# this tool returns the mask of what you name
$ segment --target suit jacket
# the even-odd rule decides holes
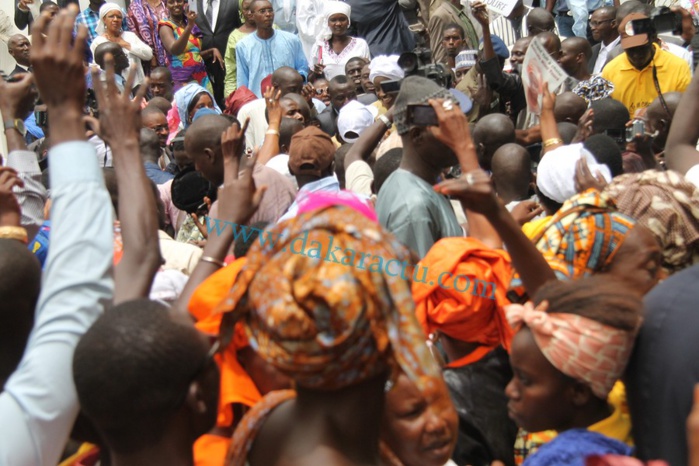
[[[18,65],[16,65],[14,69],[10,74],[9,76],[13,76],[20,73],[24,73],[28,72],[28,71]]]
[[[335,136],[337,132],[337,122],[338,114],[330,104],[322,113],[318,114],[318,119],[322,130],[331,137]]]
[[[588,73],[592,73],[600,51],[602,42],[592,46],[592,54],[590,59],[588,62]]]
[[[203,36],[202,41],[202,50],[206,50],[215,47],[218,49],[223,57],[227,46],[228,37],[233,30],[241,26],[238,0],[219,0],[220,4],[216,24],[216,30],[212,31],[211,26],[207,20],[204,13],[205,2],[202,0],[197,0],[197,6],[199,14],[196,21],[196,24],[202,32]]]
[[[24,29],[25,27],[30,26],[33,21],[33,17],[29,11],[23,11],[18,8],[19,1],[15,1],[14,21],[16,26],[20,29]],[[78,0],[58,0],[56,2],[60,8],[66,8],[71,2],[79,6]],[[43,3],[50,0],[42,0],[42,4]]]

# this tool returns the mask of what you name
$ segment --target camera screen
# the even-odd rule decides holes
[[[414,105],[408,107],[410,124],[423,127],[430,126],[438,126],[439,124],[434,108],[429,105]]]
[[[634,35],[645,34],[653,34],[653,27],[650,18],[645,18],[631,21],[632,26]]]
[[[397,80],[393,80],[395,81],[385,81],[381,83],[380,84],[381,88],[384,93],[396,93],[400,91],[400,89],[401,81]]]

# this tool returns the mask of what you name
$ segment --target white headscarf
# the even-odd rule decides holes
[[[323,6],[323,27],[317,38],[317,43],[321,45],[332,37],[332,33],[328,24],[329,18],[336,14],[343,14],[350,20],[349,25],[351,25],[351,6],[343,1],[330,0],[332,1],[326,1]]]
[[[576,163],[581,158],[585,158],[589,169],[594,176],[599,171],[608,182],[612,180],[611,172],[608,166],[597,162],[593,155],[581,143],[564,145],[545,153],[542,157],[537,168],[537,186],[543,195],[561,204],[577,193],[575,187],[575,177]]]
[[[104,18],[109,12],[114,11],[119,11],[123,14],[123,10],[118,4],[109,2],[102,5],[99,10],[99,21],[96,27],[96,31],[99,35],[103,34],[106,30],[105,24],[104,22]]]
[[[376,77],[384,77],[390,80],[399,80],[404,78],[405,74],[404,70],[398,65],[399,55],[393,55],[389,56],[383,55],[374,58],[369,65],[370,69],[370,81],[373,82]]]

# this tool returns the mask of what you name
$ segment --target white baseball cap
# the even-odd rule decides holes
[[[373,124],[378,114],[378,109],[373,106],[366,106],[356,100],[352,100],[345,105],[340,111],[337,121],[338,132],[340,137],[347,143],[354,143],[358,139],[362,132]]]

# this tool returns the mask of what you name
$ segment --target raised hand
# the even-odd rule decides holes
[[[576,163],[575,178],[574,176],[576,192],[580,193],[590,188],[594,188],[601,192],[607,184],[607,182],[603,175],[598,171],[594,176],[588,167],[587,160],[582,156]]]
[[[548,83],[544,83],[543,90],[542,112],[549,112],[553,113],[556,99],[556,95],[549,90]]]
[[[428,102],[434,109],[438,119],[439,127],[428,127],[433,136],[455,152],[460,164],[463,173],[479,168],[476,156],[475,147],[471,138],[468,120],[458,105],[449,100],[439,99],[432,99]]]
[[[471,6],[472,13],[475,19],[483,26],[489,26],[489,15],[486,4],[480,1],[475,1]]]
[[[14,169],[7,167],[0,167],[0,226],[20,226],[21,212],[20,206],[13,192],[15,186],[20,187],[24,186],[23,182],[19,179],[17,173]]]
[[[33,77],[31,73],[21,74],[19,81],[9,82],[0,79],[0,110],[5,120],[18,118],[23,120],[27,118],[33,109],[37,95],[35,90],[32,85],[33,81]]]
[[[578,121],[578,128],[576,133],[572,141],[572,143],[584,142],[593,132],[594,116],[594,110],[591,108],[589,108]]]
[[[283,110],[280,105],[281,91],[270,87],[265,91],[264,96],[268,116],[269,126],[278,129],[283,116]],[[277,123],[274,126],[273,123]]]
[[[519,203],[512,209],[511,214],[520,226],[530,221],[543,212],[543,208],[535,202],[530,200],[526,200]]]
[[[500,202],[497,197],[490,177],[486,172],[479,168],[465,173],[457,179],[445,180],[434,187],[435,191],[445,195],[452,196],[458,199],[464,208],[484,215],[492,214],[497,211],[500,206]]]
[[[81,113],[85,95],[85,81],[83,61],[87,30],[84,25],[79,26],[75,40],[73,40],[74,21],[79,10],[73,4],[63,10],[49,23],[49,14],[43,14],[32,27],[32,45],[30,55],[30,59],[33,69],[34,79],[42,99],[49,108],[69,104]]]
[[[221,138],[222,149],[224,160],[224,184],[218,191],[219,207],[219,215],[222,220],[243,224],[247,222],[258,209],[265,191],[266,186],[256,188],[253,173],[257,157],[256,151],[251,158],[241,155],[244,144],[244,136],[249,120],[248,119],[240,130],[237,125],[233,125],[223,132]],[[242,170],[239,168],[242,160]]]
[[[106,83],[100,79],[100,69],[92,69],[92,80],[94,84],[94,89],[100,111],[99,122],[99,128],[95,128],[101,138],[111,147],[117,146],[127,141],[138,141],[141,126],[140,111],[140,103],[148,87],[147,79],[139,88],[138,92],[133,101],[126,90],[132,88],[135,80],[136,68],[131,66],[125,86],[125,90],[121,95],[116,85],[113,56],[110,54],[105,55]]]

